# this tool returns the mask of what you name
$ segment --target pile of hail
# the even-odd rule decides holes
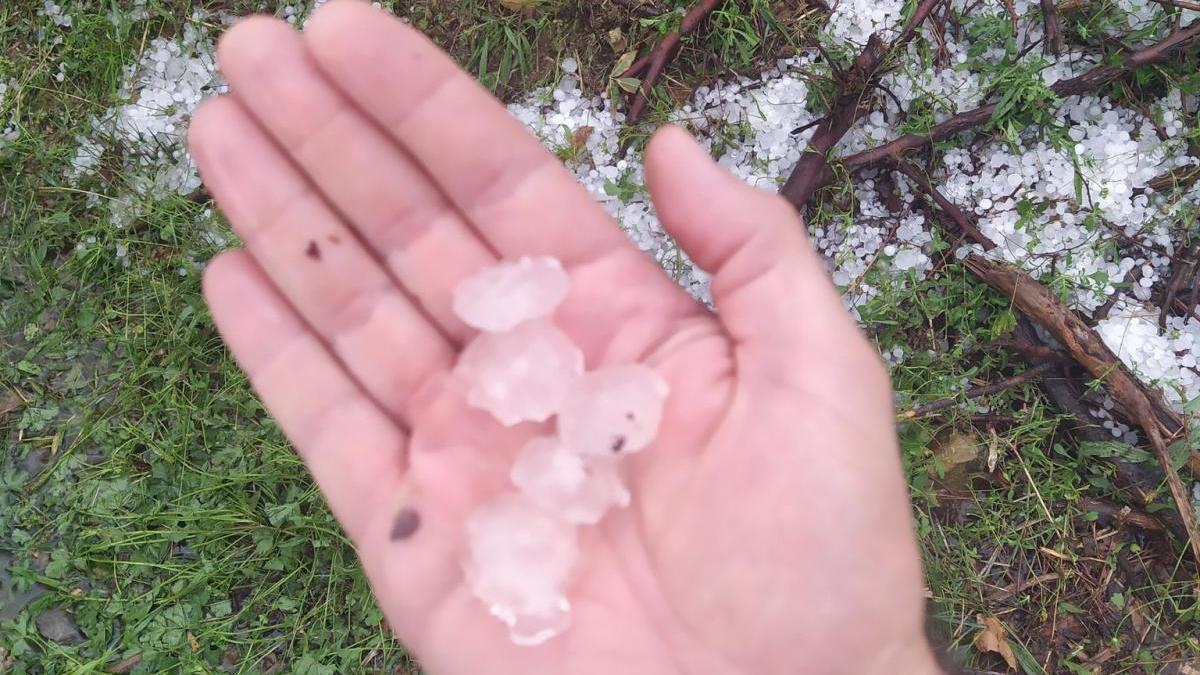
[[[463,281],[454,291],[454,313],[480,333],[463,351],[454,373],[466,383],[468,405],[484,410],[505,426],[536,422],[545,433],[531,437],[519,451],[509,471],[513,488],[480,505],[466,520],[465,572],[470,588],[491,614],[505,623],[514,644],[537,645],[568,629],[572,615],[568,592],[579,557],[578,528],[598,523],[611,507],[626,507],[632,498],[621,476],[619,460],[650,445],[658,431],[669,386],[652,368],[638,364],[607,365],[585,373],[583,352],[553,321],[552,314],[569,292],[569,277],[558,260],[550,257],[527,257],[490,267]]]

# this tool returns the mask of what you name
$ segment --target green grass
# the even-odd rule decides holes
[[[234,672],[340,673],[415,669],[383,624],[353,554],[300,465],[221,346],[199,294],[197,264],[217,251],[208,232],[228,233],[200,196],[148,203],[130,228],[109,225],[110,201],[133,181],[117,157],[106,157],[96,176],[73,188],[63,177],[92,116],[112,105],[124,68],[135,60],[149,38],[177,31],[191,8],[262,10],[254,0],[152,1],[149,20],[110,22],[107,2],[75,15],[74,29],[56,32],[34,11],[41,3],[22,0],[0,6],[0,81],[12,82],[0,119],[19,111],[23,135],[0,153],[0,425],[8,451],[0,468],[0,534],[0,553],[12,554],[15,586],[44,585],[49,591],[0,627],[0,672],[89,673],[131,656],[142,660],[133,672],[210,672],[223,664]],[[1002,419],[981,423],[966,404],[899,427],[927,567],[933,633],[966,663],[995,669],[999,661],[970,647],[982,616],[998,616],[1009,628],[1025,672],[1081,672],[1086,659],[1111,648],[1107,672],[1155,672],[1150,663],[1200,655],[1200,605],[1174,557],[1178,543],[1106,523],[1085,509],[1085,499],[1123,500],[1106,463],[1076,446],[1035,383],[978,401]],[[679,14],[647,21],[598,2],[589,12],[566,0],[545,2],[529,15],[506,11],[489,0],[402,3],[416,26],[427,29],[488,86],[505,95],[554,80],[562,56],[578,56],[587,88],[603,91],[619,57],[673,28]],[[1009,335],[1016,318],[1011,308],[952,261],[935,280],[898,282],[872,270],[863,279],[881,292],[859,309],[880,346],[905,345],[910,356],[893,371],[900,409],[960,394],[960,381],[990,382],[1025,368],[1016,354],[989,346]],[[793,3],[748,0],[713,16],[720,29],[690,38],[654,96],[651,119],[660,119],[693,84],[736,70],[750,73],[802,41],[814,18]],[[40,637],[34,617],[53,605],[71,613],[87,640],[63,647]],[[850,191],[830,189],[812,217],[815,224],[842,222],[853,207]],[[1108,14],[1097,13],[1070,25],[1095,33]],[[1175,65],[1156,71],[1159,77],[1194,77]],[[37,38],[39,30],[64,36],[61,46]],[[933,119],[930,112],[909,119],[915,129]],[[128,268],[115,257],[116,246],[128,247]],[[37,462],[47,464],[34,478],[22,467]],[[1034,666],[1052,646],[1057,659]],[[55,81],[59,62],[67,63],[64,82]],[[733,143],[742,131],[732,124],[725,132]],[[814,90],[833,92],[828,82],[813,81]],[[1169,509],[1164,490],[1154,503]],[[612,190],[638,189],[620,180]],[[977,30],[1004,30],[1004,21]],[[682,9],[686,0],[659,3]]]

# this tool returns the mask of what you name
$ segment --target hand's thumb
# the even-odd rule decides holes
[[[791,206],[778,195],[749,187],[712,160],[706,151],[681,129],[669,126],[655,134],[646,153],[647,182],[663,225],[695,263],[713,275],[711,290],[722,322],[738,346],[787,350],[832,344],[856,332],[815,251],[810,246],[803,224]]]

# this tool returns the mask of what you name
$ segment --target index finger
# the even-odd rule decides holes
[[[306,42],[317,63],[339,87],[411,154],[486,240],[504,257],[537,254],[557,255],[565,264],[581,263],[630,246],[626,238],[571,175],[502,105],[421,33],[364,2],[334,1],[320,9],[305,29]]]

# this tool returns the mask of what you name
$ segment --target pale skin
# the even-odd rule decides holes
[[[219,256],[206,270],[204,288],[215,322],[266,406],[307,464],[358,553],[391,628],[431,674],[792,673],[938,673],[924,636],[921,569],[894,430],[889,381],[876,353],[846,313],[792,208],[777,196],[747,187],[717,166],[683,130],[658,131],[646,154],[648,185],[664,225],[698,264],[712,273],[716,315],[690,298],[630,243],[566,170],[487,93],[420,34],[358,0],[336,0],[318,11],[303,35],[273,18],[250,18],[234,26],[220,42],[219,60],[233,93],[204,105],[193,120],[189,142],[205,180],[246,246]],[[506,429],[467,405],[449,369],[472,332],[450,310],[450,296],[459,280],[497,261],[523,255],[556,255],[570,273],[573,289],[554,319],[584,350],[588,366],[637,361],[653,366],[672,384],[663,426],[655,445],[625,462],[634,503],[581,534],[582,563],[571,591],[574,626],[538,648],[518,647],[463,584],[463,520],[473,507],[506,488],[508,464],[524,440],[547,430],[531,424]]]

